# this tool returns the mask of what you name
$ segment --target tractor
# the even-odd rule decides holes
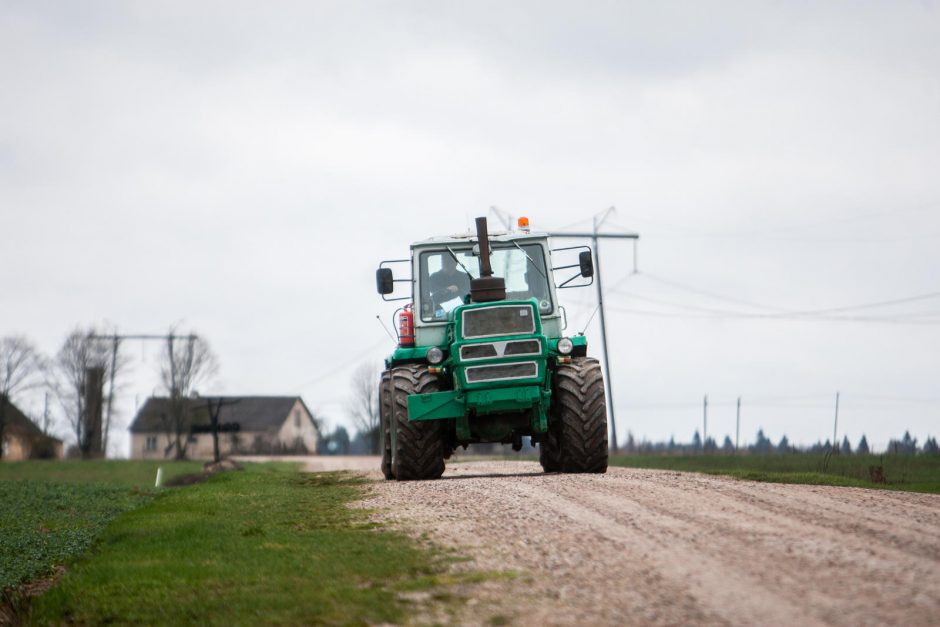
[[[522,449],[525,436],[539,448],[539,459],[544,472],[605,473],[608,465],[607,414],[603,374],[598,361],[587,356],[587,342],[583,333],[565,336],[566,314],[558,302],[557,289],[591,285],[595,268],[589,246],[550,250],[548,234],[530,231],[527,218],[521,218],[517,229],[489,235],[486,218],[476,218],[476,233],[433,238],[412,244],[410,258],[382,261],[376,273],[377,289],[384,299],[408,301],[392,315],[397,316],[398,346],[386,360],[379,384],[381,469],[386,480],[423,480],[440,478],[447,460],[457,448],[477,443],[509,443],[516,452]],[[393,269],[397,263],[407,278],[396,278]],[[551,266],[558,256],[572,262]]]

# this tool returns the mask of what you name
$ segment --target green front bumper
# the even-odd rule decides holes
[[[456,419],[458,438],[470,437],[468,416],[472,412],[481,415],[503,412],[532,410],[532,430],[536,433],[544,433],[547,429],[547,411],[550,401],[550,392],[537,385],[520,386],[468,391],[446,391],[412,395],[407,398],[409,421]]]

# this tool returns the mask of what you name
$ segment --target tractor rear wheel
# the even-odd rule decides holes
[[[570,364],[561,364],[556,367],[553,377],[552,406],[549,442],[558,445],[545,448],[548,454],[554,453],[560,470],[569,473],[605,473],[608,466],[608,443],[606,401],[602,369],[596,359],[575,357]]]
[[[385,479],[390,480],[394,478],[391,461],[392,459],[390,425],[392,409],[391,392],[391,373],[387,370],[382,373],[379,391],[380,427],[380,434],[382,449],[382,453],[381,470]]]
[[[390,380],[390,390],[392,409],[391,415],[395,431],[392,448],[392,461],[391,470],[397,480],[419,480],[440,478],[444,470],[444,434],[441,421],[436,420],[428,421],[408,422],[407,396],[439,391],[437,378],[429,373],[426,365],[410,364],[392,369]]]

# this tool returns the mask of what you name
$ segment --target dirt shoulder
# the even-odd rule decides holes
[[[473,558],[464,568],[519,571],[524,575],[510,581],[500,580],[479,586],[462,620],[481,624],[505,618],[521,624],[778,624],[825,625],[935,624],[940,613],[940,496],[835,487],[768,484],[679,472],[613,468],[605,475],[543,475],[538,464],[527,462],[477,462],[450,465],[442,480],[429,482],[383,482],[375,472],[374,494],[362,505],[378,509],[380,518],[401,523]]]

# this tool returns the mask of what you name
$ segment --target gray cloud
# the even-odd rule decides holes
[[[347,372],[298,388],[383,339],[374,314],[390,315],[372,293],[372,270],[379,259],[400,257],[412,239],[461,230],[493,203],[549,228],[573,223],[615,203],[617,224],[641,230],[640,269],[702,289],[798,310],[874,301],[936,290],[940,228],[940,49],[940,24],[935,3],[592,3],[582,5],[535,3],[175,3],[7,3],[0,12],[0,264],[6,276],[0,330],[27,332],[53,352],[71,324],[109,318],[125,329],[154,331],[182,318],[210,337],[222,356],[221,388],[249,392],[296,392],[340,422]],[[611,312],[620,432],[687,439],[698,424],[700,395],[713,395],[717,429],[727,433],[727,399],[796,397],[749,411],[748,436],[759,426],[802,442],[828,436],[830,395],[845,391],[846,430],[882,442],[904,426],[935,435],[937,404],[867,399],[937,397],[936,325],[673,317],[693,311],[641,301],[640,297],[740,311],[742,307],[666,287],[642,275],[627,279],[632,254],[614,246],[604,249],[609,284],[625,281],[609,302],[622,309],[670,312],[657,316]],[[573,326],[587,321],[593,296],[569,293]],[[151,366],[139,359],[134,393],[147,394],[155,383]],[[940,310],[929,302],[883,313]]]

